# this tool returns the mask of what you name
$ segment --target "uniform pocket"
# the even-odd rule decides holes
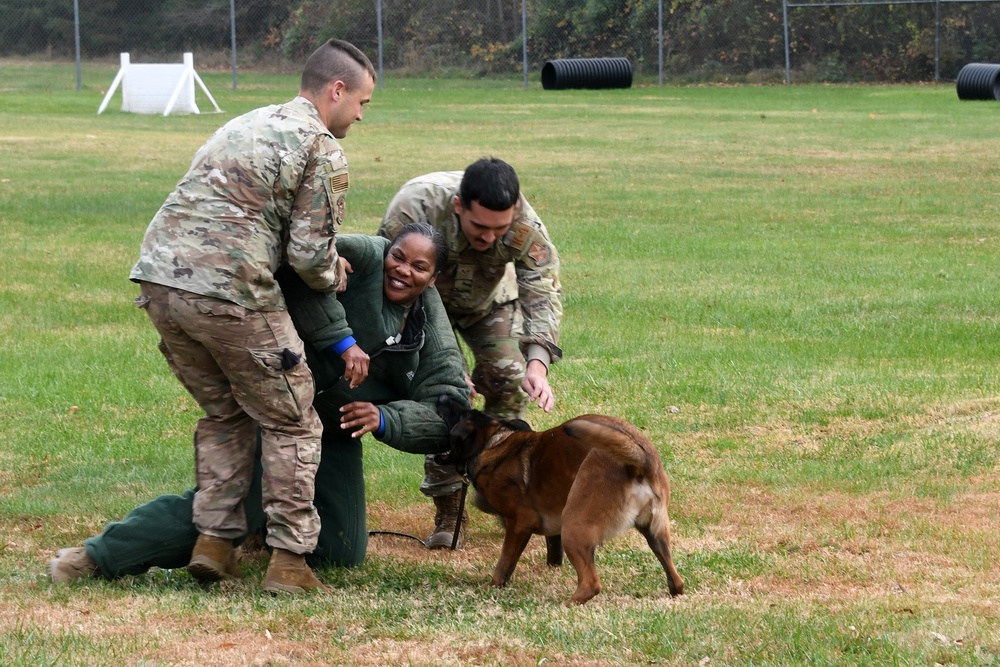
[[[296,449],[297,460],[294,475],[293,497],[297,500],[308,501],[313,501],[315,494],[315,478],[321,457],[321,444],[317,441],[298,441]]]
[[[204,314],[214,316],[226,316],[238,319],[245,319],[250,312],[249,309],[234,303],[218,300],[210,300],[199,299],[195,305],[198,311]]]
[[[306,410],[311,406],[315,391],[312,375],[304,361],[299,356],[298,363],[290,366],[290,351],[284,348],[272,348],[270,349],[252,349],[248,350],[255,364],[262,372],[258,382],[259,400],[268,406],[267,412],[289,421],[298,421]]]
[[[263,369],[270,372],[275,375],[283,373],[283,349],[258,349],[260,350],[251,349],[249,351],[256,364]]]

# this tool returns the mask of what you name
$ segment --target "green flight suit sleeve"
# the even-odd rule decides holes
[[[323,352],[348,337],[354,335],[343,306],[337,299],[335,294],[319,292],[310,288],[297,273],[284,266],[276,274],[286,301],[286,305],[294,325],[301,338]],[[354,272],[348,275],[348,290],[353,280],[363,281],[372,279],[367,273],[378,268],[381,258],[377,254],[377,247],[365,241],[364,237],[356,235],[342,235],[337,242],[341,255],[351,263]]]
[[[275,275],[285,297],[286,306],[299,336],[306,342],[321,350],[353,334],[345,315],[343,307],[337,300],[335,294],[319,292],[310,288],[298,274],[287,265],[283,265]]]
[[[407,452],[426,454],[446,451],[449,446],[447,426],[436,410],[438,398],[442,394],[450,396],[466,405],[470,404],[470,391],[464,379],[464,368],[461,353],[437,289],[431,288],[424,293],[422,301],[426,317],[424,328],[425,341],[421,350],[417,371],[411,382],[407,399],[394,401],[381,405],[385,429],[380,440],[391,447]]]

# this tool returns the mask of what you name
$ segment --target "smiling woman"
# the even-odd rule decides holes
[[[428,288],[434,285],[437,276],[446,265],[448,257],[448,250],[443,235],[427,223],[413,223],[402,228],[389,249],[384,261],[384,278],[383,285],[386,298],[395,303],[409,306]]]

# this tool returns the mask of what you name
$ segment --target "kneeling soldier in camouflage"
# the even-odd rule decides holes
[[[481,158],[463,171],[432,173],[412,179],[403,186],[390,203],[378,233],[392,239],[405,224],[425,221],[443,233],[449,248],[449,267],[440,275],[437,286],[453,326],[472,351],[475,361],[469,385],[485,398],[484,411],[502,419],[523,418],[529,400],[549,412],[555,399],[547,378],[549,366],[563,355],[557,344],[562,311],[558,254],[543,224],[521,193],[516,172],[508,163],[495,158]],[[450,548],[457,526],[463,533],[467,515],[459,517],[462,480],[453,467],[441,467],[427,456],[421,492],[432,497],[436,507],[435,526],[427,542],[430,549]]]

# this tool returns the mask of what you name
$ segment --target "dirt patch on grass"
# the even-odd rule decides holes
[[[828,491],[811,495],[799,489],[782,492],[742,486],[715,489],[711,507],[725,507],[719,520],[706,528],[704,534],[692,540],[675,531],[675,547],[682,563],[686,552],[695,555],[742,548],[765,559],[765,572],[751,577],[721,577],[730,589],[740,589],[743,593],[790,598],[850,598],[911,593],[933,596],[958,584],[983,592],[1000,587],[1000,563],[982,557],[986,545],[1000,543],[1000,492],[971,490],[948,501],[930,498],[900,497],[888,492],[857,495]]]
[[[198,667],[230,667],[234,665],[245,665],[249,667],[277,667],[288,665],[307,667],[329,665],[331,657],[323,635],[318,635],[311,639],[300,637],[290,639],[267,631],[261,632],[233,631],[220,633],[207,632],[176,641],[171,641],[168,646],[157,650],[150,656],[170,664]]]
[[[452,666],[493,664],[514,667],[536,667],[539,663],[538,651],[503,645],[478,638],[445,636],[436,638],[432,643],[413,640],[405,641],[382,639],[355,648],[348,653],[349,659],[344,663],[364,667],[381,667],[385,665],[405,665]],[[576,667],[596,667],[607,663],[556,654],[552,656],[547,655],[544,664],[555,664]]]

